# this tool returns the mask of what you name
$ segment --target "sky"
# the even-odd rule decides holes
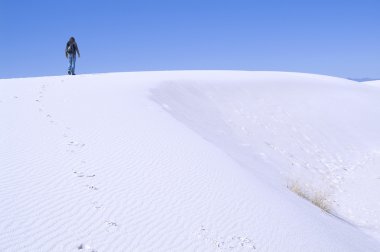
[[[76,74],[92,73],[162,70],[220,70],[287,71],[312,73],[354,78],[380,78],[380,0],[123,0],[108,1],[88,0],[66,1],[40,0],[0,0],[0,46],[1,50],[0,71],[0,78],[6,78],[62,75],[67,74],[68,63],[64,53],[66,43],[71,35],[75,37],[82,56],[77,60]]]

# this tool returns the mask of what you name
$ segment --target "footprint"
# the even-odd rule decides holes
[[[80,146],[80,143],[76,141],[71,141],[66,145],[73,146]],[[82,145],[84,145],[83,143]]]
[[[96,191],[100,189],[92,185],[87,185],[85,186],[91,190],[92,190]]]
[[[206,242],[213,244],[219,249],[239,250],[241,249],[256,250],[256,247],[254,243],[251,238],[239,236],[233,235],[235,236],[230,236],[226,238],[218,236],[216,233],[212,233],[202,226],[200,230],[197,234],[198,238],[202,239]]]
[[[98,203],[100,202],[95,201],[93,202],[92,203],[92,204],[95,209],[99,209],[103,207],[103,204]]]
[[[83,172],[73,171],[74,175],[75,173],[77,177],[83,177],[92,178],[96,176],[95,174],[85,175]]]
[[[112,232],[116,231],[119,227],[119,225],[115,222],[109,221],[105,221],[105,222],[107,226],[106,230],[108,231],[106,232]]]
[[[116,222],[106,221],[104,222],[109,226],[119,227],[118,226],[118,224]]]
[[[250,249],[256,249],[255,245],[254,245],[252,240],[246,237],[243,237],[235,236],[230,239],[230,243],[236,243],[235,248],[240,247],[242,247]]]
[[[86,244],[82,244],[84,243],[80,244],[77,248],[78,250],[92,252],[97,252],[97,250],[93,249],[90,245]]]
[[[75,173],[77,177],[84,177],[84,174],[82,172],[74,171],[73,171],[74,175]]]

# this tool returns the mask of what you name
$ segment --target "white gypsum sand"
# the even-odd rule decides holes
[[[373,80],[375,81],[370,81],[362,82],[362,84],[371,86],[378,87],[380,88],[380,80]]]
[[[166,72],[118,73],[0,80],[0,251],[274,251],[380,251],[380,89],[344,79],[310,74],[269,72],[211,71],[174,71]]]

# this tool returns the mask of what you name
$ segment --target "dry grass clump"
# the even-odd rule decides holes
[[[329,213],[331,209],[330,205],[328,201],[325,193],[319,192],[315,190],[307,190],[297,181],[289,183],[288,182],[287,188],[299,196],[310,202],[321,209],[322,210]]]

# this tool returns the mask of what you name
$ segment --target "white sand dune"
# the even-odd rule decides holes
[[[163,72],[120,73],[0,80],[0,251],[274,251],[380,251],[380,133],[380,90],[372,86],[333,77],[294,73],[222,71],[179,71]],[[290,191],[287,187],[296,184],[307,196],[322,195],[329,212],[324,211]]]
[[[369,81],[363,82],[363,84],[376,87],[380,87],[380,80],[375,80],[373,81]]]

